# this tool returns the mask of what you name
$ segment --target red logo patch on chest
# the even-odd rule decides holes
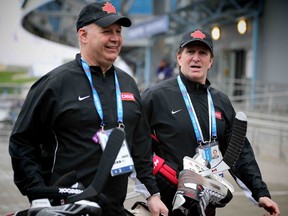
[[[122,101],[135,101],[134,94],[125,92],[122,92],[121,95]]]
[[[222,113],[221,112],[217,112],[216,110],[215,115],[216,119],[222,120]]]

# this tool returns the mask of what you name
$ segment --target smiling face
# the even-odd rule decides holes
[[[202,42],[196,41],[195,41],[188,44],[177,53],[177,59],[180,69],[184,76],[190,80],[198,83],[205,84],[206,79],[207,77],[208,71],[211,67],[213,63],[213,57],[211,52],[208,46]]]
[[[101,27],[96,25],[93,23],[78,30],[81,49],[81,56],[87,61],[89,65],[96,66],[100,66],[104,72],[108,70],[114,62],[119,54],[121,49],[122,43],[122,30],[119,24],[115,23],[107,27]]]

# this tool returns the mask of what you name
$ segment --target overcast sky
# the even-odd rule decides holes
[[[66,46],[45,40],[35,36],[31,34],[22,28],[20,24],[21,12],[19,0],[0,0],[0,5],[0,65],[9,65],[30,66],[33,64],[46,64],[59,65],[68,59],[74,59],[75,55],[78,51],[78,49]]]

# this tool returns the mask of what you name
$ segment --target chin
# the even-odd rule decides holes
[[[115,54],[111,55],[108,55],[107,58],[108,61],[115,61],[117,59],[118,55],[119,54]]]
[[[107,56],[106,59],[106,61],[113,62],[117,59],[117,56]]]

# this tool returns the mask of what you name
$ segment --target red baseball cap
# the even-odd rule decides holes
[[[192,42],[196,41],[200,41],[206,44],[210,49],[213,55],[213,42],[211,37],[210,34],[199,29],[194,29],[196,30],[189,31],[185,33],[184,34],[180,42],[180,48],[181,48]]]
[[[99,26],[104,27],[106,27],[116,22],[125,27],[130,27],[131,25],[131,20],[127,17],[119,15],[116,10],[114,6],[109,2],[96,2],[94,3],[90,3],[83,7],[78,17],[78,19],[76,25],[77,31],[81,28],[89,24],[94,23]]]

